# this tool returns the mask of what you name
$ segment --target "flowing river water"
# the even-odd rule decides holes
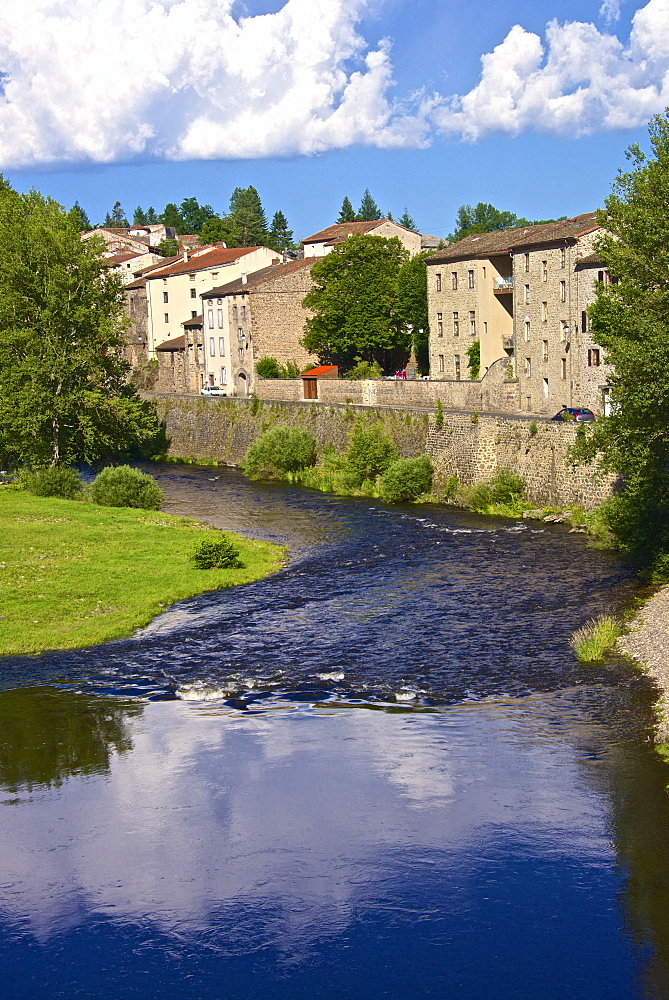
[[[628,568],[612,553],[587,550],[583,537],[563,528],[479,517],[437,506],[386,507],[373,501],[333,497],[282,485],[250,484],[232,470],[166,466],[152,469],[167,492],[166,509],[289,546],[291,563],[275,576],[242,588],[210,593],[175,606],[134,637],[91,649],[4,660],[0,680],[0,979],[6,1000],[40,997],[171,1000],[455,998],[466,1000],[662,1000],[669,996],[669,768],[649,747],[654,690],[642,673],[615,656],[593,666],[579,665],[568,644],[572,630],[600,611],[629,606],[636,589]]]

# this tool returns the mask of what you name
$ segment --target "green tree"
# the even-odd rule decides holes
[[[476,206],[466,204],[460,206],[456,218],[456,230],[448,239],[457,241],[475,233],[496,231],[530,224],[526,219],[518,217],[515,213],[499,210],[489,203],[478,202]]]
[[[370,362],[377,361],[387,371],[406,358],[410,335],[399,311],[398,296],[399,271],[409,256],[399,240],[363,235],[353,235],[314,264],[311,271],[314,287],[304,299],[304,305],[314,313],[306,322],[303,344],[308,353],[316,354],[325,363],[335,363],[347,370],[357,357]]]
[[[412,231],[417,232],[417,228],[415,220],[409,215],[408,211],[406,206],[405,206],[403,214],[398,221],[400,225],[404,226]]]
[[[407,327],[412,329],[413,348],[419,368],[426,373],[429,369],[429,331],[427,289],[427,276],[425,258],[429,252],[409,258],[400,268],[398,288],[399,296],[399,313]]]
[[[120,201],[116,201],[111,212],[106,214],[104,226],[111,228],[127,228],[129,224],[121,205]]]
[[[200,233],[205,223],[211,219],[217,218],[211,205],[206,205],[200,206],[195,196],[183,200],[179,208],[182,229],[177,231],[181,233],[191,233],[195,234]]]
[[[3,182],[0,188],[0,456],[3,462],[39,466],[88,462],[118,455],[156,434],[155,415],[149,405],[141,400],[127,380],[128,366],[122,359],[123,297],[120,280],[104,266],[97,239],[82,241],[78,227],[60,205],[34,191],[19,196]]]
[[[135,209],[133,213],[133,225],[137,225],[142,226],[147,225],[147,215],[139,204]]]
[[[252,185],[247,188],[235,188],[231,196],[229,216],[231,232],[231,245],[241,247],[256,246],[266,244],[268,240],[267,221],[258,192]]]
[[[70,216],[74,225],[82,232],[90,231],[93,227],[87,214],[77,200],[72,207],[70,211]]]
[[[369,189],[366,189],[361,200],[361,204],[356,215],[356,221],[374,221],[381,218],[381,214],[377,204],[371,195]]]
[[[611,275],[612,283],[599,285],[597,299],[590,311],[593,339],[604,348],[606,361],[614,365],[614,372],[609,378],[611,415],[599,418],[578,445],[574,456],[587,460],[598,457],[604,469],[621,474],[625,488],[606,505],[606,517],[621,549],[633,555],[644,566],[655,564],[665,573],[669,568],[669,286],[666,281],[669,268],[669,114],[657,115],[650,123],[651,156],[645,156],[637,145],[627,151],[634,167],[627,172],[620,171],[599,221],[606,229],[596,246]]]
[[[146,212],[145,220],[145,224],[149,225],[158,224],[160,220],[153,206],[150,206]]]
[[[175,228],[177,233],[185,232],[183,225],[183,221],[179,209],[175,203],[167,203],[159,218],[163,225]]]
[[[479,379],[480,369],[480,341],[476,340],[466,350],[469,360],[470,379],[475,380]]]
[[[274,213],[268,236],[268,245],[272,248],[277,250],[283,253],[294,248],[293,235],[293,231],[289,229],[285,215],[280,210]]]
[[[339,215],[337,222],[339,224],[357,221],[356,220],[356,216],[352,205],[347,195],[343,200]]]
[[[217,217],[213,217],[206,220],[199,231],[200,243],[204,245],[216,243],[224,243],[228,246],[232,246],[231,224],[229,219]]]

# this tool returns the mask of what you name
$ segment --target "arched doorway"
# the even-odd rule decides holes
[[[247,395],[247,376],[245,372],[241,371],[235,375],[235,392],[237,396],[244,397]]]

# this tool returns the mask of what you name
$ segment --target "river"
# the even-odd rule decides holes
[[[602,610],[628,607],[636,591],[629,569],[614,554],[587,550],[583,536],[552,526],[488,519],[433,505],[386,507],[374,501],[333,497],[284,485],[250,484],[232,470],[160,465],[152,469],[169,497],[165,509],[287,545],[291,563],[275,576],[242,588],[207,594],[175,606],[131,638],[91,649],[4,659],[0,687],[0,957],[4,997],[165,998],[352,998],[456,998],[494,1000],[660,1000],[669,996],[669,769],[649,747],[655,690],[644,676],[621,658],[580,666],[568,645],[571,631]]]

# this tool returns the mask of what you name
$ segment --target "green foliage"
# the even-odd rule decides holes
[[[299,367],[295,362],[288,360],[282,370],[282,377],[289,379],[299,378],[304,369]]]
[[[508,469],[501,469],[492,479],[479,481],[470,486],[459,491],[458,498],[463,505],[478,513],[487,514],[496,513],[514,516],[524,501],[524,479]]]
[[[293,231],[289,229],[287,220],[283,212],[279,210],[274,213],[268,236],[268,245],[272,248],[283,253],[290,250],[294,249],[294,240]]]
[[[354,210],[349,198],[345,196],[336,222],[339,224],[350,222],[354,222],[356,218]]]
[[[129,367],[122,357],[124,318],[122,286],[117,276],[111,273],[100,256],[101,242],[95,239],[82,241],[78,227],[60,205],[34,191],[20,196],[2,181],[0,185],[0,461],[38,466],[90,462],[122,455],[155,433],[156,423],[153,407],[139,398],[127,379]]]
[[[72,222],[79,230],[83,232],[91,230],[93,228],[87,214],[77,200],[70,210],[69,215]]]
[[[163,498],[163,492],[151,476],[129,466],[106,467],[98,475],[89,488],[90,499],[98,505],[112,507],[125,507],[155,510],[159,508]]]
[[[356,221],[374,221],[381,218],[381,212],[376,202],[372,197],[367,187],[362,197],[360,206],[356,215]]]
[[[108,212],[105,217],[104,226],[112,228],[126,228],[129,224],[121,205],[120,201],[116,201],[114,205],[111,213]]]
[[[459,487],[459,480],[457,475],[453,475],[447,480],[442,492],[443,500],[450,501],[456,498]]]
[[[277,379],[282,377],[281,372],[281,367],[275,357],[263,357],[255,365],[255,370],[259,377],[270,379]]]
[[[444,425],[444,415],[443,406],[441,400],[437,399],[436,407],[435,426],[437,430],[441,430]]]
[[[412,330],[414,352],[420,369],[427,372],[429,368],[429,328],[427,294],[427,278],[425,258],[429,254],[423,253],[410,258],[401,265],[398,280],[398,311],[406,326]]]
[[[612,403],[610,415],[599,418],[575,446],[571,457],[580,462],[599,459],[602,469],[620,473],[625,489],[606,506],[604,515],[620,549],[633,557],[644,570],[652,570],[653,562],[669,551],[669,288],[669,217],[666,208],[669,197],[669,115],[657,115],[650,124],[652,155],[647,159],[636,146],[628,151],[634,168],[619,174],[599,221],[607,230],[598,240],[597,251],[609,269],[612,283],[599,286],[597,300],[589,311],[593,338],[604,349],[606,361],[614,364],[614,372],[608,376]]]
[[[449,239],[456,241],[472,234],[506,229],[530,224],[527,219],[517,217],[515,213],[496,209],[492,204],[479,202],[475,207],[469,204],[460,205],[456,219],[456,229]]]
[[[592,662],[602,660],[606,652],[614,648],[621,631],[620,623],[610,615],[602,615],[597,618],[591,620],[573,633],[570,644],[576,653],[578,660],[582,662]]]
[[[377,379],[383,377],[383,370],[379,364],[375,361],[371,362],[360,359],[356,359],[356,364],[343,376],[347,379],[357,380],[370,379]]]
[[[405,205],[403,214],[398,221],[399,224],[415,232],[418,232],[415,220],[409,215],[408,211]]]
[[[180,223],[177,231],[180,235],[185,233],[192,234],[200,233],[203,227],[208,221],[216,218],[215,213],[211,205],[206,205],[200,206],[195,197],[188,197],[183,200],[179,208]]]
[[[251,414],[255,417],[260,410],[262,405],[260,399],[254,396],[251,403]]]
[[[479,378],[480,370],[480,341],[476,340],[466,350],[469,360],[469,364],[470,376],[473,381]]]
[[[159,253],[164,257],[171,257],[176,256],[179,252],[179,243],[177,239],[173,238],[166,238],[161,240],[157,248]]]
[[[51,497],[60,497],[66,499],[76,499],[80,497],[83,487],[82,482],[74,469],[64,466],[55,466],[34,471],[28,470],[22,470],[19,475],[19,483],[26,491],[36,496]]]
[[[390,464],[379,480],[379,495],[384,502],[391,503],[414,500],[419,496],[429,492],[432,484],[433,469],[428,455],[423,455],[416,458],[408,459],[398,459]]]
[[[224,243],[228,246],[232,246],[232,237],[229,219],[216,217],[212,217],[204,222],[199,232],[201,245],[206,245],[218,243]]]
[[[307,351],[318,356],[323,363],[335,363],[345,370],[351,367],[357,356],[370,362],[375,360],[386,370],[395,370],[399,361],[398,351],[404,359],[410,342],[410,335],[398,311],[398,284],[400,267],[409,258],[399,240],[362,235],[354,235],[314,264],[311,270],[314,287],[304,299],[304,306],[314,313],[306,322],[303,343]]]
[[[195,567],[202,570],[229,568],[240,568],[242,564],[239,559],[240,551],[228,534],[220,533],[220,537],[206,538],[199,541],[191,552],[190,558]]]
[[[397,458],[396,450],[380,421],[376,420],[371,421],[363,417],[357,419],[349,435],[349,443],[346,455],[346,467],[353,483],[359,486],[366,480],[373,480],[387,469],[391,462]]]
[[[293,473],[315,463],[316,459],[315,439],[304,430],[285,426],[277,426],[267,430],[251,445],[246,454],[242,468],[246,476],[251,479],[280,478],[288,473]]]
[[[538,426],[535,420],[532,420],[529,425],[529,432],[530,436],[535,436],[538,432]]]
[[[228,220],[230,225],[231,241],[230,245],[240,247],[265,245],[268,241],[267,219],[258,192],[252,185],[247,188],[235,188],[231,196]]]

